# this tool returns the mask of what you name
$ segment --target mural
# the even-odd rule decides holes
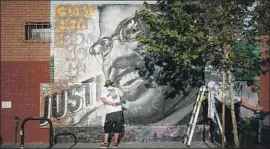
[[[71,1],[63,3],[63,1],[51,1],[52,40],[51,47],[51,83],[47,83],[41,84],[41,114],[50,117],[56,126],[67,127],[75,127],[102,126],[105,118],[105,114],[103,104],[99,99],[100,93],[106,79],[111,79],[123,92],[127,102],[123,105],[126,125],[176,125],[188,115],[192,110],[198,89],[189,87],[189,96],[184,96],[180,94],[173,98],[169,98],[164,94],[175,89],[168,85],[161,86],[157,85],[149,88],[144,85],[150,81],[139,75],[139,70],[145,67],[146,60],[145,57],[146,49],[140,47],[135,39],[136,34],[145,34],[147,31],[143,23],[138,19],[134,17],[135,11],[143,9],[142,1],[137,4],[92,4],[89,2],[81,2],[81,4],[75,4]],[[45,88],[50,88],[50,93],[44,93]],[[41,123],[41,126],[47,126],[46,123]],[[157,67],[156,72],[161,71]]]
[[[143,22],[134,16],[135,12],[144,8],[141,2],[126,2],[122,1],[102,2],[98,3],[93,1],[52,1],[51,3],[51,34],[52,38],[50,55],[51,71],[51,83],[45,82],[40,85],[40,115],[51,119],[55,128],[55,133],[59,133],[66,132],[75,133],[80,142],[94,142],[102,140],[103,128],[105,117],[105,109],[103,104],[100,99],[100,95],[106,79],[114,80],[116,86],[122,90],[126,101],[123,105],[125,125],[125,134],[122,139],[125,141],[139,141],[139,142],[164,140],[171,141],[179,141],[183,136],[185,131],[186,125],[189,121],[190,116],[199,88],[194,88],[189,85],[186,87],[187,93],[180,92],[173,97],[166,96],[177,89],[169,84],[159,85],[155,81],[159,74],[166,67],[170,67],[167,63],[162,66],[153,65],[153,75],[149,77],[145,77],[139,71],[144,68],[151,58],[147,57],[147,50],[140,46],[135,39],[136,35],[141,34],[147,34],[147,30]],[[221,76],[218,68],[213,68],[210,61],[205,68],[205,83],[211,91],[209,95],[221,101]],[[235,96],[235,101],[239,101],[241,97],[243,88],[246,87],[246,82],[236,80],[234,84]],[[203,130],[197,126],[193,140],[201,140]],[[230,105],[229,90],[226,90],[227,105]],[[40,127],[49,127],[46,121],[40,121]],[[198,125],[204,119],[200,116]],[[151,87],[145,87],[151,82]]]

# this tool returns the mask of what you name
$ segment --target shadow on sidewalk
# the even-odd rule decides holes
[[[54,140],[54,144],[55,146],[58,142],[57,143],[57,138],[60,136],[66,136],[64,137],[71,136],[74,140],[74,144],[70,147],[68,148],[70,148],[74,147],[77,143],[77,138],[75,134],[68,132],[62,132],[64,133],[59,133],[55,135]]]

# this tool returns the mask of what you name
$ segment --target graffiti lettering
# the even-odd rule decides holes
[[[79,85],[76,85],[72,87],[68,92],[68,98],[70,103],[68,105],[68,110],[71,112],[76,112],[80,111],[83,105],[82,106],[83,102],[83,98],[78,95],[78,93],[82,92],[83,88],[82,90],[83,86]]]
[[[77,27],[81,19],[77,18],[71,18],[73,19],[69,19],[65,20],[67,21],[67,26],[66,26],[68,31],[72,31],[77,30]]]
[[[44,99],[44,113],[43,117],[51,118],[52,117],[59,119],[61,119],[65,117],[67,113],[67,91],[63,90],[60,95],[56,93],[52,94],[52,96],[46,96]],[[40,123],[41,126],[47,125],[48,123],[47,121],[43,120],[41,120]]]
[[[81,17],[82,15],[81,14],[81,10],[82,10],[80,5],[67,5],[67,10],[68,14],[67,12],[69,18],[70,17]]]
[[[92,19],[82,18],[63,18],[59,19],[55,19],[54,26],[55,33],[70,32],[70,31],[85,30],[90,30],[93,25],[93,21]]]
[[[55,12],[55,18],[59,18],[76,17],[87,17],[93,14],[96,11],[92,8],[94,7],[90,4],[77,5],[71,4],[65,5],[59,4],[61,5],[57,5],[53,6],[56,8],[54,8]]]
[[[44,99],[44,111],[43,109],[44,113],[43,117],[51,118],[50,117],[51,108],[50,110],[51,104],[51,97],[50,96],[46,96]],[[43,126],[48,124],[49,123],[45,120],[40,120],[40,125]]]
[[[95,10],[93,7],[93,5],[85,4],[83,5],[81,5],[82,11],[82,17],[87,17],[93,14],[94,14]]]
[[[67,15],[67,10],[66,5],[55,5],[55,11],[54,15],[55,13],[55,18],[59,18],[64,17]]]
[[[54,27],[55,33],[61,33],[66,30],[66,20],[64,19],[55,19],[54,24],[55,24]]]
[[[93,22],[89,17],[94,14],[95,10],[92,5],[85,4],[83,5],[55,5],[54,8],[55,12],[54,21],[54,25],[55,47],[59,47],[63,46],[64,39],[63,37],[63,33],[74,31],[89,29],[93,26]]]
[[[60,94],[56,92],[51,95],[45,96],[43,100],[44,100],[43,118],[44,117],[51,118],[55,118],[59,120],[66,118],[69,114],[78,113],[82,111],[84,112],[80,114],[82,118],[88,111],[84,111],[83,109],[85,109],[91,106],[96,106],[99,99],[100,95],[101,86],[99,82],[100,82],[101,76],[96,76],[98,77],[88,79],[88,80],[82,82],[82,84],[77,84],[72,86],[67,90],[62,90]],[[40,121],[40,125],[43,126],[47,125],[47,121]]]
[[[52,97],[53,97],[52,104],[52,116],[58,118],[62,118],[66,115],[67,111],[66,108],[67,110],[67,98],[64,97],[67,96],[67,92],[63,90],[61,93],[61,95],[60,95],[56,93],[54,93]]]
[[[90,96],[91,91],[90,93],[91,89],[90,88],[90,83],[94,81],[94,79],[93,78],[89,79],[81,83],[85,83],[86,84],[85,89],[86,90],[85,95],[85,103],[87,106],[91,104],[91,99],[90,101],[91,96],[90,98],[91,94]]]
[[[54,36],[54,43],[55,47],[60,47],[64,45],[64,43],[63,36],[64,38],[63,33],[55,33]]]
[[[63,36],[65,43],[66,46],[70,45],[83,46],[87,46],[93,44],[94,40],[93,34],[89,33],[75,32],[65,32],[63,35]]]
[[[74,32],[67,32],[65,33],[64,34],[64,42],[65,40],[64,46],[65,50],[66,70],[67,76],[71,76],[69,77],[69,81],[72,81],[78,77],[83,76],[86,74],[87,67],[86,64],[87,54],[89,46],[90,45],[94,42],[94,38],[92,37],[90,33]]]

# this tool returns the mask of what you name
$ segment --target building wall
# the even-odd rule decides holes
[[[40,107],[39,98],[39,90],[40,82],[49,82],[49,63],[50,41],[27,41],[24,39],[25,35],[25,31],[24,26],[26,22],[50,22],[49,18],[50,14],[50,0],[39,0],[35,1],[31,0],[1,0],[1,97],[0,101],[11,101],[12,105],[11,109],[1,109],[1,138],[4,143],[13,143],[20,140],[19,135],[21,121],[25,118],[30,116],[35,117],[35,116],[39,117],[39,111]],[[47,142],[48,138],[48,129],[40,129],[39,125],[39,121],[30,121],[26,123],[25,131],[26,129],[25,142]],[[18,130],[15,132],[17,126],[16,123],[15,117],[19,118]]]
[[[269,82],[270,78],[269,73],[268,75],[261,75],[260,80],[261,78],[261,91],[260,98],[261,102],[260,104],[264,107],[266,111],[269,111],[270,102],[269,104],[270,92],[269,93],[270,88],[270,84]]]
[[[260,95],[261,105],[266,108],[267,112],[268,111],[270,110],[270,85],[269,81],[270,83],[270,77],[268,72],[266,75],[262,75],[260,76],[261,84],[261,93]],[[269,36],[262,36],[261,39],[262,43],[261,41],[260,48],[261,52],[263,52],[267,50],[269,50],[269,48],[267,44],[268,41],[269,43]],[[269,54],[265,55],[269,57]],[[269,67],[265,69],[270,69]]]
[[[98,100],[97,88],[103,85],[104,78],[100,78],[100,75],[104,75],[102,68],[94,55],[89,54],[88,49],[102,37],[109,36],[114,32],[121,21],[125,21],[132,24],[132,20],[125,20],[131,12],[141,7],[136,5],[117,7],[103,7],[112,13],[102,13],[105,18],[103,21],[114,21],[100,24],[96,13],[100,12],[95,5],[75,5],[75,2],[69,1],[71,8],[66,5],[54,4],[47,0],[28,1],[12,0],[1,0],[1,101],[12,101],[12,109],[1,109],[0,136],[4,143],[10,143],[19,142],[19,128],[23,119],[30,116],[32,117],[47,116],[54,122],[55,126],[59,125],[65,128],[55,128],[54,132],[59,133],[64,131],[68,131],[76,134],[80,142],[99,141],[102,137],[102,121],[104,117],[104,111],[88,113],[88,111],[97,110]],[[179,140],[183,135],[185,128],[170,125],[187,123],[186,118],[189,118],[188,112],[192,107],[189,99],[195,99],[195,94],[191,94],[186,98],[180,101],[167,99],[168,106],[162,106],[160,102],[152,101],[147,106],[154,110],[141,112],[147,107],[143,107],[136,110],[132,108],[137,106],[127,107],[133,110],[126,115],[132,125],[126,129],[125,141],[144,141],[167,140],[171,141]],[[27,22],[53,22],[56,26],[52,28],[55,33],[53,35],[54,39],[51,43],[47,41],[28,41],[24,40],[24,24]],[[48,142],[48,131],[46,123],[35,121],[28,121],[25,130],[25,143]],[[56,92],[58,94],[65,92],[66,87],[74,87],[71,93],[68,97],[69,102],[73,103],[66,107],[55,105],[52,108],[45,104],[46,98],[44,85],[50,86],[50,95]],[[261,76],[261,95],[262,105],[269,108],[269,76]],[[202,128],[196,128],[196,134],[194,140],[201,140]],[[64,109],[69,110],[70,114],[59,122],[59,114],[65,114]],[[175,113],[171,112],[171,117],[161,117],[152,118],[155,116],[165,115],[165,110],[170,111],[176,111]],[[126,30],[129,25],[124,23],[120,25],[121,33]],[[157,125],[152,127],[142,126],[144,127],[136,126],[139,124],[146,125],[155,123]],[[70,128],[72,118],[76,122],[74,127]],[[49,110],[54,112],[50,115],[46,113],[46,105]],[[51,103],[57,100],[56,96],[50,99]],[[73,67],[74,62],[81,65],[75,65],[81,67]],[[69,38],[63,38],[63,32]],[[15,117],[20,119],[17,124]],[[63,142],[70,141],[62,138]],[[107,26],[110,22],[113,27]],[[121,8],[127,12],[122,13]],[[91,15],[86,18],[84,14]],[[69,12],[67,16],[65,10]],[[193,89],[194,93],[198,89]],[[58,112],[53,111],[58,108]],[[95,22],[99,25],[94,26]],[[122,35],[121,38],[127,38]],[[156,95],[157,91],[152,93]],[[171,105],[175,107],[170,109]],[[81,110],[84,106],[85,110]],[[188,110],[184,109],[188,106]],[[146,101],[141,100],[142,103]]]

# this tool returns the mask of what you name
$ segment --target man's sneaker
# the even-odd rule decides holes
[[[108,148],[109,146],[109,144],[108,143],[104,143],[100,145],[100,148]]]
[[[114,142],[113,144],[113,148],[117,148],[119,143],[118,142]]]

